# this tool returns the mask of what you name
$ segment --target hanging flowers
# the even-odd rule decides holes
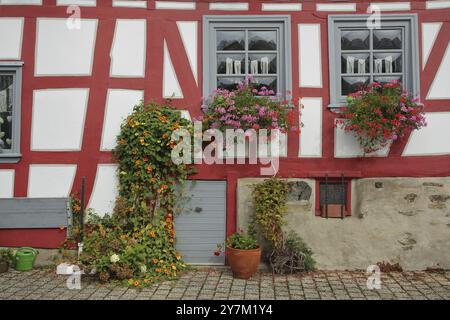
[[[343,115],[344,119],[337,122],[337,125],[341,125],[345,131],[354,133],[365,153],[371,153],[381,149],[404,136],[408,132],[419,129],[426,126],[426,122],[423,110],[424,106],[416,98],[411,98],[407,91],[403,91],[401,85],[398,81],[395,81],[382,85],[376,82],[369,84],[367,88],[349,95],[347,99],[347,107],[343,109]]]

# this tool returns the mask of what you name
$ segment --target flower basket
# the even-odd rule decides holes
[[[238,249],[228,246],[226,247],[227,253],[228,261],[230,265],[234,278],[245,279],[249,279],[257,270],[260,263],[261,255],[261,248],[259,247],[255,249]]]
[[[370,84],[365,88],[357,92],[350,94],[347,99],[347,107],[342,110],[344,119],[336,121],[336,125],[341,125],[345,131],[353,133],[357,138],[365,154],[371,154],[388,146],[391,142],[393,143],[413,130],[417,130],[427,125],[423,110],[423,104],[419,103],[418,99],[410,97],[407,91],[403,90],[401,84],[395,80],[393,82],[382,85],[376,82]]]

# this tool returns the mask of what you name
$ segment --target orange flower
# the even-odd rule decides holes
[[[168,187],[167,185],[163,185],[162,187],[165,191],[166,189],[167,191]]]
[[[170,275],[171,273],[171,271],[169,270],[167,270],[165,271],[166,275]]]
[[[157,264],[158,263],[158,259],[154,258],[155,259],[152,259],[153,264]]]
[[[175,242],[174,241],[173,238],[169,239],[170,244],[171,243]]]
[[[160,273],[161,273],[162,270],[160,268],[156,268],[155,271],[155,272]]]
[[[147,173],[151,173],[153,170],[153,169],[150,165],[148,167],[147,165],[146,171],[147,169]]]
[[[150,181],[150,182],[154,183],[156,181],[155,178],[151,178]]]
[[[120,146],[121,145],[125,145],[126,143],[127,142],[123,139],[122,139],[118,142]]]
[[[162,139],[166,139],[167,135],[165,134],[163,134],[162,137]]]
[[[155,238],[156,236],[155,232],[154,231],[150,231],[148,234],[150,237]]]
[[[140,160],[136,160],[135,163],[136,166],[138,166],[142,163],[141,162]]]
[[[136,287],[140,285],[140,283],[137,279],[134,283],[135,288]]]

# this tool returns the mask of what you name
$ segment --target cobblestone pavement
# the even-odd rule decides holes
[[[219,269],[210,268],[194,270],[183,274],[179,280],[160,283],[140,290],[111,284],[102,285],[86,277],[82,277],[82,290],[69,290],[66,286],[67,277],[55,275],[54,270],[35,270],[28,272],[11,271],[0,274],[0,300],[7,299],[47,299],[65,300],[69,299],[82,300],[120,300],[203,299],[231,300],[236,299],[300,299],[343,299],[443,299],[450,300],[450,271],[440,272],[408,272],[383,274],[381,278],[382,282],[381,289],[369,290],[366,285],[367,278],[364,272],[317,272],[299,275],[279,276],[273,276],[269,273],[259,273],[249,280],[233,279],[232,275],[229,270],[223,268]]]

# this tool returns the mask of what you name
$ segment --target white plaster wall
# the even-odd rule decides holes
[[[33,198],[68,197],[71,191],[76,172],[77,166],[70,164],[65,165],[49,164],[45,164],[43,165],[30,165],[29,169],[28,188],[28,197]]]
[[[92,69],[97,27],[97,19],[81,19],[81,24],[80,29],[68,28],[68,19],[52,18],[37,18],[37,25],[36,53],[35,76],[86,76],[91,75]]]
[[[303,87],[322,88],[322,83],[321,40],[321,35],[320,24],[298,24],[299,50],[299,72],[300,86]]]
[[[42,0],[0,0],[0,5],[42,5]]]
[[[445,54],[431,86],[428,93],[427,99],[432,100],[437,99],[450,99],[450,71],[449,73],[450,67],[450,42],[446,49]]]
[[[117,165],[109,164],[100,164],[97,168],[97,172],[93,189],[88,206],[89,209],[93,209],[96,213],[102,216],[106,214],[112,213],[115,205],[115,201],[118,194],[118,188]]]
[[[302,98],[300,103],[305,107],[299,111],[301,112],[300,120],[305,126],[301,128],[300,139],[299,157],[322,157],[322,151],[322,98]]]
[[[331,11],[335,12],[352,11],[356,11],[356,4],[354,3],[319,3],[321,4],[316,4],[316,10],[319,11]]]
[[[176,75],[172,62],[170,55],[168,50],[166,41],[164,41],[164,54],[163,77],[163,98],[183,98],[183,94]]]
[[[195,21],[177,21],[177,26],[180,33],[185,50],[189,60],[190,66],[194,76],[196,82],[198,83],[198,59],[197,48],[198,44],[197,27],[198,23]]]
[[[15,170],[9,169],[2,169],[4,170],[0,170],[0,198],[13,198],[14,196],[14,182]]]
[[[82,140],[89,93],[89,89],[47,89],[43,90],[35,90],[33,97],[32,127],[31,146],[31,150],[48,151],[76,151],[81,150]]]
[[[439,9],[450,8],[450,1],[438,0],[435,0],[431,1],[427,1],[426,4],[426,9]]]
[[[390,2],[392,3],[386,2],[375,2],[370,4],[369,10],[374,11],[376,8],[382,11],[395,11],[410,10],[411,6],[409,2]]]
[[[302,9],[302,4],[296,3],[262,3],[261,10],[264,11],[301,11]]]
[[[155,1],[155,7],[156,9],[177,10],[195,10],[196,8],[196,3],[194,2],[190,2],[170,1]]]
[[[233,3],[227,2],[217,2],[213,3],[209,3],[209,9],[212,10],[220,10],[231,11],[240,10],[244,11],[248,10],[249,6],[249,4],[245,2],[237,2]]]
[[[146,49],[146,20],[142,19],[117,19],[113,43],[111,51],[111,68],[110,73],[112,77],[144,77],[145,73]]]
[[[57,0],[57,5],[60,6],[67,6],[71,5],[84,6],[95,7],[96,5],[96,0]]]
[[[403,153],[403,156],[437,155],[450,154],[450,112],[430,112],[425,114],[428,125],[422,129],[413,131]]]
[[[442,25],[441,21],[436,23],[422,23],[422,68],[424,69],[428,59],[429,55],[430,54],[435,42],[437,35]]]
[[[115,7],[123,7],[142,8],[147,8],[147,1],[128,0],[124,1],[125,0],[113,0],[112,6]]]
[[[137,105],[143,98],[143,91],[139,90],[109,89],[107,95],[106,108],[102,134],[101,146],[101,150],[105,151],[114,149],[116,145],[116,138],[120,131],[120,127],[123,121],[132,111],[135,105]]]
[[[17,60],[21,58],[23,32],[24,18],[0,18],[0,59],[6,59]]]

